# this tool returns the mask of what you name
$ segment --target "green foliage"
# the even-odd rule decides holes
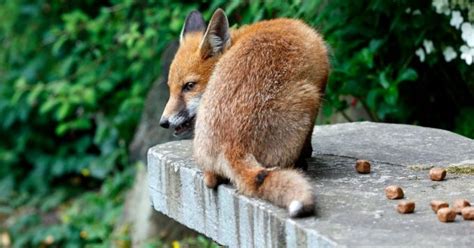
[[[21,0],[17,1],[0,1],[0,90],[0,187],[0,206],[10,218],[2,226],[10,235],[15,247],[37,246],[43,242],[48,235],[53,235],[56,244],[79,246],[94,244],[108,246],[113,222],[119,214],[122,196],[117,193],[95,192],[98,188],[111,187],[122,194],[131,179],[116,186],[108,186],[110,180],[123,180],[124,175],[130,175],[127,148],[142,110],[144,97],[149,87],[159,73],[159,56],[166,44],[175,38],[181,27],[182,20],[192,7],[170,1],[79,1],[69,2],[40,0],[36,1]],[[52,223],[44,223],[45,215],[57,220]],[[88,234],[80,236],[80,230]]]
[[[1,227],[10,235],[15,247],[47,245],[53,239],[52,246],[71,247],[129,245],[127,230],[120,234],[113,233],[113,225],[121,210],[124,190],[130,185],[134,167],[129,165],[127,148],[141,112],[145,95],[152,82],[159,74],[159,55],[170,41],[177,38],[186,15],[193,9],[200,9],[208,20],[216,8],[220,7],[226,10],[232,24],[237,26],[275,17],[301,18],[318,29],[324,36],[331,50],[332,72],[327,91],[323,112],[327,116],[356,107],[364,108],[372,120],[418,124],[449,129],[474,138],[473,115],[474,71],[459,60],[447,63],[439,53],[428,55],[427,62],[421,64],[415,53],[425,39],[431,39],[438,49],[451,45],[462,44],[458,32],[454,32],[446,16],[435,13],[430,1],[344,1],[340,0],[324,1],[236,1],[213,0],[193,4],[168,0],[50,1],[0,0],[0,138],[0,220],[8,218]],[[209,246],[208,241],[199,239],[182,242],[199,246]],[[422,14],[416,15],[406,9],[420,10]],[[155,245],[166,245],[159,241]]]
[[[13,220],[13,224],[8,228],[14,240],[14,247],[28,247],[46,245],[53,245],[56,247],[109,247],[113,246],[130,247],[130,240],[126,233],[115,233],[113,232],[122,211],[124,196],[123,191],[131,185],[134,169],[131,167],[125,171],[108,177],[103,183],[99,191],[86,192],[81,195],[70,202],[64,202],[53,212],[43,208],[41,212],[30,211],[28,214],[23,214]],[[55,206],[62,202],[63,198],[54,195],[46,198],[50,206]],[[45,226],[43,224],[49,220],[51,223]],[[60,190],[58,192],[65,192]]]
[[[474,137],[474,130],[473,126],[474,120],[474,108],[472,107],[470,108],[464,108],[460,110],[460,114],[456,117],[456,127],[455,131],[458,133],[467,137]]]
[[[441,50],[441,44],[463,43],[453,32],[446,17],[435,13],[429,1],[415,3],[411,1],[372,1],[368,4],[362,2],[339,4],[340,11],[323,11],[321,18],[339,20],[338,22],[323,21],[324,32],[334,50],[333,64],[334,68],[328,92],[330,102],[341,103],[340,96],[352,96],[363,105],[375,120],[416,124],[453,129],[455,124],[453,120],[459,115],[460,106],[472,106],[474,97],[474,85],[468,83],[474,78],[466,64],[459,60],[449,63],[445,62],[442,56],[430,55],[428,63],[421,63],[414,54],[428,36]],[[422,16],[407,11],[408,8],[421,10]],[[338,1],[331,1],[327,9],[333,4]],[[357,14],[363,17],[357,19]]]
[[[146,242],[143,246],[145,248],[153,248],[157,247],[164,248],[178,248],[182,247],[187,248],[187,247],[194,248],[194,247],[199,248],[199,247],[206,248],[218,248],[222,246],[220,246],[208,239],[203,236],[198,236],[195,238],[186,238],[182,240],[178,241],[177,240],[173,241],[169,244],[160,240],[154,240]]]

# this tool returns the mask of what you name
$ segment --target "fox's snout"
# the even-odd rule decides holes
[[[160,117],[159,125],[164,128],[168,129],[169,128],[175,128],[184,124],[194,119],[194,115],[191,115],[187,109],[182,109],[184,110],[179,111],[168,116],[162,115],[161,119]]]
[[[159,122],[159,125],[164,128],[167,129],[169,128],[170,124],[168,118],[162,116]]]
[[[164,110],[159,122],[160,126],[167,129],[169,128],[174,130],[174,135],[178,137],[188,137],[193,134],[197,110],[201,97],[201,95],[194,96],[196,97],[186,99],[189,101],[184,101],[180,98],[176,98],[171,97],[168,102]]]
[[[190,114],[188,111],[184,110],[182,111],[181,111],[176,114],[169,116],[171,117],[162,116],[160,120],[159,125],[164,128],[168,129],[169,128],[174,130],[173,135],[177,137],[180,137],[185,138],[193,134],[195,116]]]

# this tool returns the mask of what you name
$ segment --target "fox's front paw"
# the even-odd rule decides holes
[[[213,172],[207,171],[205,171],[204,174],[204,182],[208,188],[217,188],[217,186],[221,184],[225,181],[224,178],[221,177]]]

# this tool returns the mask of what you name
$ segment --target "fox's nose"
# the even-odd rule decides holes
[[[168,127],[169,129],[170,124],[168,119],[167,118],[163,118],[163,116],[160,120],[159,125],[162,127],[167,129]]]

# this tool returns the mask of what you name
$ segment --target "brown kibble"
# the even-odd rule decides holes
[[[370,173],[371,168],[371,164],[366,160],[357,160],[356,163],[355,168],[358,173],[362,174],[366,174]]]
[[[446,176],[446,170],[443,168],[432,168],[429,172],[430,177],[432,181],[443,181]]]
[[[444,208],[450,207],[448,206],[450,205],[446,202],[438,200],[434,200],[430,203],[432,210],[436,213],[437,213],[439,209]]]
[[[437,216],[439,220],[439,221],[444,222],[452,222],[455,220],[456,216],[456,212],[451,208],[442,208],[437,211]]]
[[[474,220],[474,207],[466,207],[462,209],[462,215],[465,221],[466,220]]]
[[[398,204],[397,209],[397,211],[402,214],[404,214],[413,213],[415,208],[415,202],[411,201],[402,201]]]
[[[465,199],[456,199],[453,204],[453,207],[455,211],[457,214],[461,214],[463,208],[472,206],[468,203],[470,202]]]
[[[387,187],[386,186],[385,191],[386,197],[391,200],[397,199],[401,199],[404,197],[404,193],[401,187],[394,185],[392,185]]]

